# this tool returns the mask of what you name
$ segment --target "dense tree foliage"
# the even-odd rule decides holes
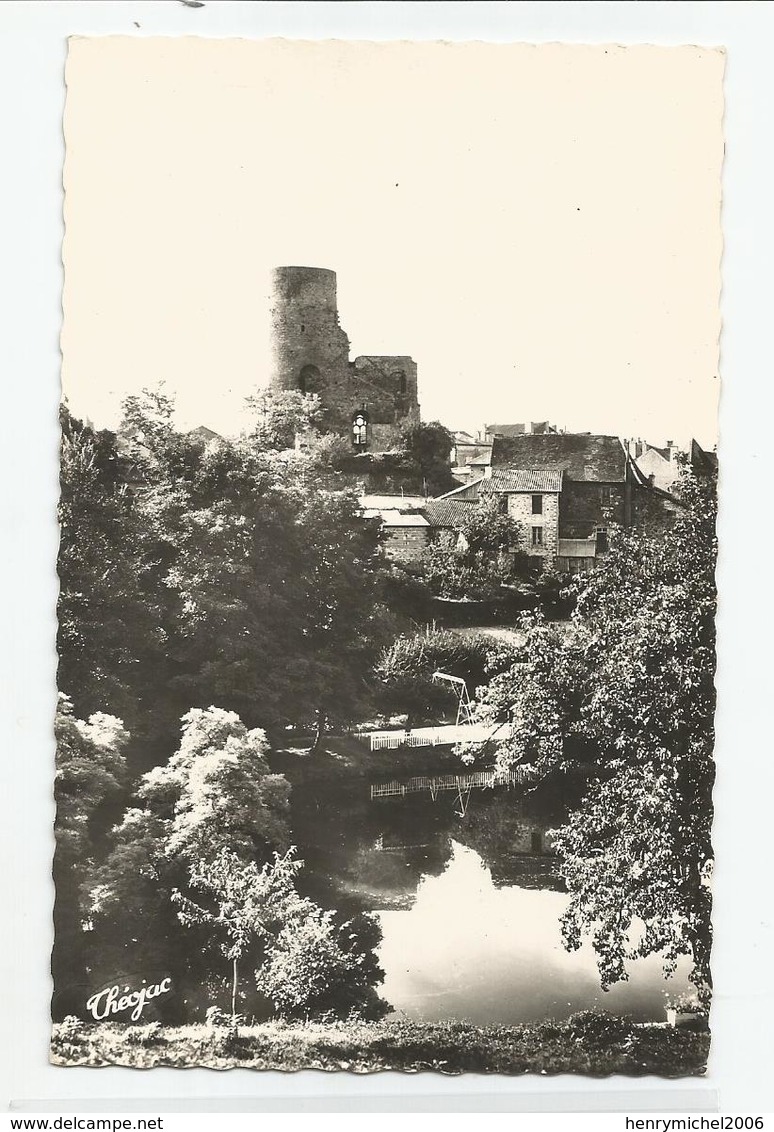
[[[172,402],[159,390],[126,399],[119,438],[92,432],[66,416],[62,468],[62,546],[60,554],[60,685],[84,714],[99,707],[119,713],[133,731],[135,763],[141,770],[161,760],[172,744],[177,721],[191,705],[215,702],[238,713],[251,725],[278,727],[291,723],[322,728],[329,717],[342,719],[359,712],[367,689],[367,674],[390,624],[380,597],[383,567],[377,524],[362,521],[355,492],[339,483],[324,437],[308,454],[278,453],[259,431],[239,441],[205,445],[174,430]],[[274,405],[270,432],[281,428],[274,417],[293,417],[297,407]]]
[[[157,603],[161,588],[147,544],[143,516],[128,482],[128,465],[120,458],[113,433],[99,432],[76,421],[63,406],[61,413],[62,437],[60,469],[61,488],[59,514],[62,532],[58,563],[60,586],[58,616],[59,688],[72,698],[76,711],[85,716],[99,710],[114,712],[134,724],[136,709],[162,666],[164,635]]]
[[[262,389],[256,394],[247,398],[247,406],[254,418],[254,424],[247,432],[247,437],[262,449],[285,450],[294,448],[297,436],[310,438],[318,435],[324,427],[325,413],[318,396],[313,394],[303,394],[299,391]]]
[[[658,953],[668,974],[682,954],[691,957],[694,981],[705,995],[709,989],[711,844],[715,643],[715,483],[686,477],[680,489],[685,508],[665,537],[657,541],[622,531],[600,568],[578,584],[578,600],[570,631],[564,633],[534,617],[517,664],[493,680],[480,705],[485,718],[514,718],[513,736],[499,748],[500,764],[530,763],[541,777],[559,776],[578,800],[555,839],[572,902],[562,922],[566,945],[576,949],[586,935],[592,938],[604,987],[626,978],[627,963],[639,956]]]
[[[136,794],[139,805],[129,809],[111,837],[112,847],[103,864],[79,873],[88,904],[93,982],[132,978],[137,971],[160,971],[171,978],[177,996],[158,1005],[170,1021],[229,994],[233,1014],[244,1005],[256,1007],[256,990],[263,992],[283,1013],[359,1010],[369,1017],[381,1016],[384,1007],[373,988],[383,976],[372,953],[380,938],[366,916],[346,923],[298,894],[294,884],[301,865],[288,848],[289,785],[284,777],[269,772],[265,733],[247,729],[235,714],[214,708],[191,711],[184,719],[181,746],[166,765],[144,774]],[[101,718],[80,726],[76,734],[124,734]],[[261,972],[257,985],[240,985],[238,968],[250,964]],[[294,991],[281,992],[278,974]],[[225,971],[218,954],[230,961]]]
[[[122,796],[126,778],[124,751],[128,737],[119,719],[97,712],[85,722],[76,718],[69,700],[60,694],[55,724],[56,752],[55,797],[57,806],[55,831],[56,841],[53,871],[56,889],[54,914],[57,928],[52,958],[52,969],[55,987],[54,1012],[62,1016],[82,1003],[88,963],[87,932],[89,918],[87,885],[97,850],[95,823],[101,809]]]
[[[374,955],[383,935],[376,917],[365,912],[342,923],[333,911],[322,909],[307,899],[300,899],[278,934],[269,941],[265,962],[256,972],[257,988],[270,999],[278,1013],[286,1017],[316,1017],[362,1018],[370,1021],[382,1018],[390,1007],[375,990],[385,976]]]
[[[258,964],[255,972],[256,988],[271,1001],[277,1013],[287,1017],[332,1014],[336,1016],[378,1018],[388,1009],[373,988],[384,977],[373,953],[382,936],[374,918],[363,915],[341,924],[334,911],[325,911],[308,898],[298,894],[295,881],[303,863],[295,859],[292,850],[281,856],[277,854],[262,867],[244,862],[228,850],[222,850],[208,863],[202,862],[192,870],[190,882],[198,897],[194,900],[178,892],[172,893],[183,924],[209,927],[221,937],[221,951],[232,967],[231,998],[232,1021],[236,1018],[239,964],[247,955],[258,953]]]
[[[154,768],[143,776],[135,796],[139,804],[128,809],[113,834],[111,851],[94,874],[91,889],[91,916],[99,949],[99,964],[107,972],[129,972],[143,966],[164,966],[179,982],[188,978],[192,942],[201,949],[204,934],[198,941],[185,940],[170,900],[173,890],[189,892],[192,870],[205,866],[226,850],[245,863],[265,861],[274,851],[287,849],[289,785],[283,776],[271,773],[266,760],[268,745],[262,730],[248,730],[235,714],[212,708],[191,710],[184,718],[181,745],[166,765]]]
[[[441,494],[452,489],[457,485],[451,473],[451,453],[454,446],[454,439],[450,432],[438,421],[408,425],[401,432],[401,446],[410,463],[416,467],[426,496],[432,496]]]
[[[408,714],[410,724],[437,718],[445,713],[455,716],[457,697],[448,684],[432,681],[433,673],[439,671],[464,679],[470,696],[474,695],[477,687],[485,683],[513,662],[516,650],[506,642],[482,633],[461,633],[429,629],[422,632],[400,635],[381,652],[374,670],[378,679],[377,702],[385,714]]]

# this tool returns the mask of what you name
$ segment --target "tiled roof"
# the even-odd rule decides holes
[[[472,480],[468,483],[464,484],[441,496],[436,499],[455,499],[467,501],[476,501],[479,497],[479,490],[480,486],[483,481],[483,476]]]
[[[467,500],[448,496],[428,501],[423,510],[429,525],[436,528],[458,528],[464,523],[471,513],[471,508],[475,506],[476,500]]]
[[[511,437],[526,434],[540,434],[557,431],[555,427],[547,421],[537,422],[505,424],[494,424],[486,425],[485,430],[486,435],[490,438],[497,436],[504,437]]]
[[[487,436],[492,437],[509,437],[526,434],[526,425],[523,423],[516,424],[495,424],[487,425],[485,429]]]
[[[360,506],[365,509],[378,510],[389,510],[404,511],[415,510],[426,502],[426,496],[367,493],[360,496]]]
[[[692,439],[691,446],[690,462],[695,471],[705,474],[717,473],[718,469],[718,457],[716,452],[709,452],[702,448],[695,439]]]
[[[189,431],[186,435],[189,439],[202,442],[206,444],[212,441],[222,441],[223,437],[219,434],[206,426],[201,425]]]
[[[455,446],[455,451],[457,462],[463,464],[469,464],[474,460],[484,460],[488,463],[491,453],[491,444],[484,444],[480,443],[470,444],[460,444],[458,441]]]
[[[394,509],[366,509],[361,513],[367,518],[380,517],[384,526],[392,528],[399,527],[427,527],[429,523],[422,513],[403,513]]]
[[[622,445],[617,437],[591,434],[564,434],[546,433],[493,438],[492,468],[515,468],[520,469],[564,471],[570,480],[610,483],[626,481],[626,456]]]
[[[480,493],[522,492],[527,493],[541,493],[560,492],[562,485],[562,471],[545,470],[521,470],[509,468],[494,468],[490,476],[480,482]]]

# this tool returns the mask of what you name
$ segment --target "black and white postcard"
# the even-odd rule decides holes
[[[465,1073],[700,1076],[707,1065],[711,1027],[717,429],[719,378],[723,49],[703,47],[109,37],[72,37],[66,67],[57,741],[55,886],[51,1060],[54,1064]]]

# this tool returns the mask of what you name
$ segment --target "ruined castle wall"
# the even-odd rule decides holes
[[[272,275],[271,320],[272,328],[272,368],[270,379],[272,388],[318,394],[326,413],[325,424],[334,431],[349,434],[353,417],[358,410],[365,409],[369,424],[369,450],[386,451],[394,445],[402,425],[420,423],[416,364],[409,356],[361,356],[349,362],[349,339],[339,324],[335,272],[327,269],[289,266],[276,268]]]
[[[375,423],[390,424],[405,420],[419,422],[419,413],[416,364],[410,356],[359,356],[351,363],[351,385],[352,395],[368,406],[370,418]]]
[[[301,267],[280,267],[272,273],[271,319],[272,331],[272,369],[270,380],[273,388],[320,394],[325,402],[324,391],[347,385],[349,374],[349,341],[338,320],[335,272],[325,269]]]

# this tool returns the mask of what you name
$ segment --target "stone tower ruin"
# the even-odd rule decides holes
[[[361,356],[349,361],[350,341],[339,323],[335,272],[327,269],[286,265],[273,270],[271,304],[272,351],[271,388],[318,395],[326,412],[326,423],[331,430],[350,437],[354,448],[369,451],[385,451],[394,446],[401,425],[420,423],[416,363],[409,356]]]

